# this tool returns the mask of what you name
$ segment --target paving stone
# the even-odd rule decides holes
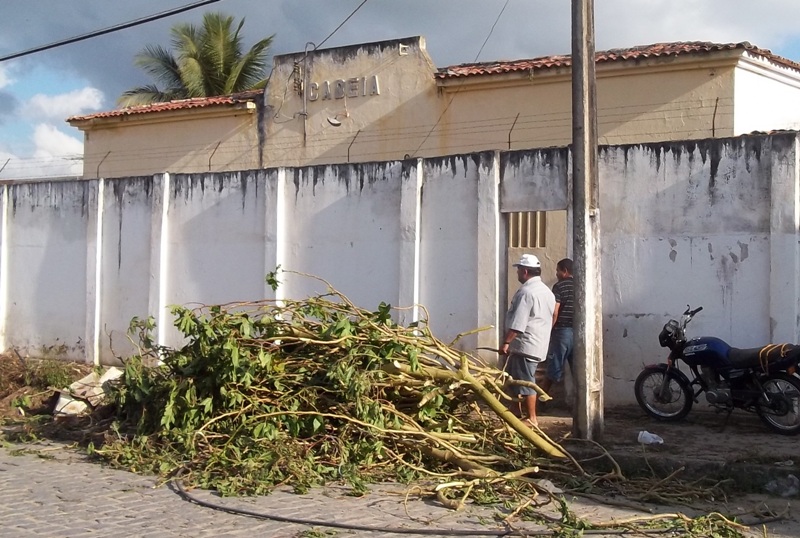
[[[103,536],[170,538],[178,537],[205,538],[255,537],[296,538],[312,528],[332,532],[338,537],[423,536],[394,534],[386,531],[364,532],[289,523],[234,514],[211,509],[186,500],[167,485],[159,485],[155,479],[104,467],[66,448],[59,452],[51,444],[53,459],[42,459],[33,454],[20,453],[13,447],[0,448],[0,535],[16,538],[91,538]],[[496,510],[471,505],[464,512],[453,512],[410,495],[407,502],[403,485],[383,484],[374,487],[368,496],[352,497],[348,488],[335,486],[313,490],[307,494],[297,495],[287,488],[279,489],[269,496],[238,498],[223,498],[210,491],[194,490],[189,493],[201,501],[262,514],[305,519],[309,521],[346,523],[382,529],[461,529],[488,533],[497,528],[493,520]],[[597,521],[607,521],[614,517],[626,517],[636,512],[576,499],[570,507],[582,517],[589,517]],[[800,523],[791,521],[769,526],[769,537],[776,538],[800,535]]]

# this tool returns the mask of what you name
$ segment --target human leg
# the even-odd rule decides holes
[[[547,393],[553,384],[561,382],[564,372],[564,363],[568,361],[571,367],[572,362],[573,332],[572,328],[558,328],[552,330],[547,360],[547,368],[545,377],[541,385]]]
[[[524,381],[531,383],[535,383],[535,373],[539,362],[537,361],[528,359],[524,356],[516,354],[509,355],[508,367],[507,371],[513,379]],[[537,394],[536,389],[530,386],[515,385],[511,385],[512,390],[518,395],[521,416],[526,416],[531,425],[536,425],[536,412]]]
[[[537,418],[536,413],[537,395],[535,394],[523,396],[523,400],[522,403],[525,409],[527,416],[526,420],[533,426],[538,426]]]

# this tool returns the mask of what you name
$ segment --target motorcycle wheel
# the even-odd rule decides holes
[[[658,369],[647,369],[640,373],[635,382],[635,394],[638,403],[649,416],[662,421],[676,421],[685,417],[691,409],[693,404],[693,395],[691,389],[684,380],[671,372]]]
[[[780,373],[768,376],[762,383],[762,387],[769,397],[769,402],[762,395],[756,403],[756,411],[761,420],[775,432],[784,435],[795,435],[800,433],[800,380],[793,376]]]

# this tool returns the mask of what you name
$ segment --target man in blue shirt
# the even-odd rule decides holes
[[[514,379],[535,383],[535,374],[538,364],[544,360],[547,354],[551,328],[555,307],[555,297],[549,288],[541,280],[541,263],[535,255],[525,253],[517,264],[513,264],[517,269],[517,278],[522,285],[514,296],[506,316],[506,331],[504,340],[499,350],[501,354],[508,355],[506,371]],[[533,387],[516,385],[511,385],[511,392],[520,399],[520,412],[529,426],[537,426],[536,412],[537,392]]]
[[[553,287],[553,291],[556,303],[553,318],[553,326],[547,358],[547,364],[546,375],[541,384],[541,388],[548,393],[554,383],[560,382],[563,378],[565,362],[572,368],[573,345],[574,289],[573,272],[573,261],[566,257],[558,262],[556,270],[557,282]]]

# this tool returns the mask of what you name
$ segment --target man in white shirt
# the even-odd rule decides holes
[[[522,285],[514,295],[505,320],[505,338],[499,350],[501,354],[508,355],[506,370],[514,379],[535,383],[535,374],[537,367],[547,356],[555,304],[554,294],[541,279],[541,263],[534,254],[524,254],[516,265],[518,280]],[[520,412],[529,426],[537,426],[536,412],[537,392],[533,387],[511,385],[511,390],[520,400]]]

